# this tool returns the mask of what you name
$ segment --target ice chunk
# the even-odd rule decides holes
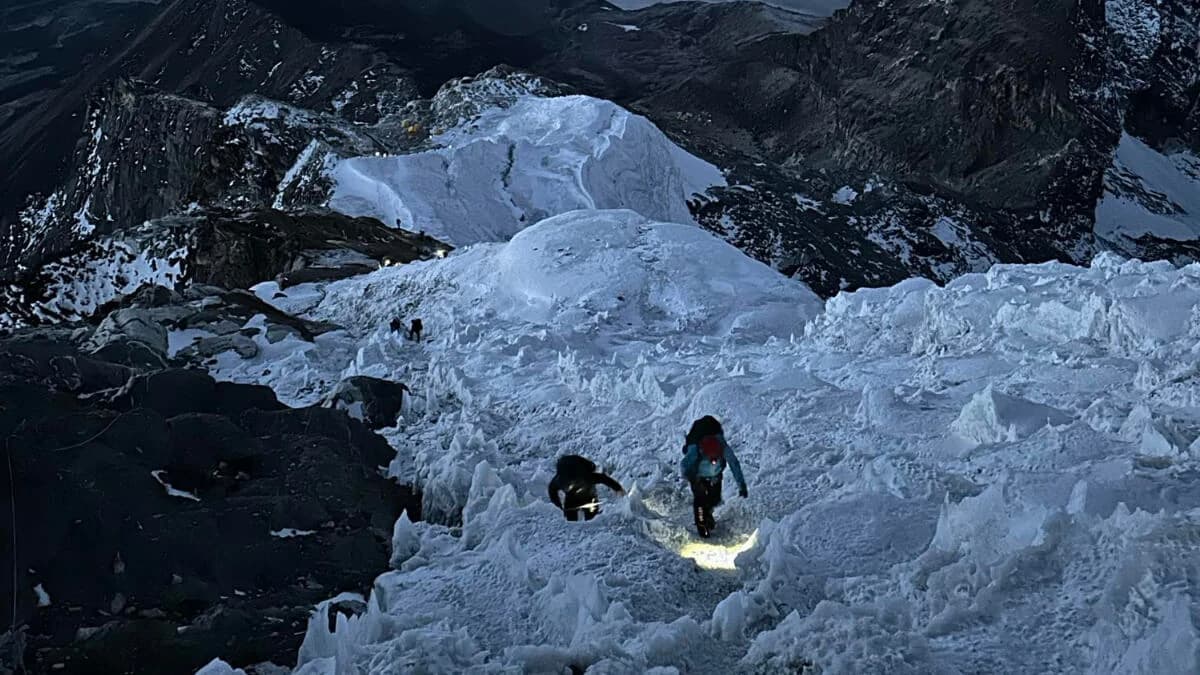
[[[990,384],[971,399],[951,426],[951,431],[975,446],[1003,442],[1013,442],[1031,435],[1044,427],[1064,425],[1072,422],[1072,416],[1055,408],[998,392]]]
[[[374,217],[389,225],[398,222],[409,230],[420,230],[455,245],[508,239],[520,230],[546,218],[580,209],[631,209],[650,219],[692,223],[687,201],[693,194],[725,183],[719,169],[679,149],[649,121],[605,101],[582,96],[544,98],[527,95],[510,107],[494,109],[473,122],[438,137],[445,147],[420,153],[383,158],[352,158],[338,163],[332,173],[336,184],[329,206],[348,215]]]
[[[218,658],[213,660],[201,669],[197,671],[195,675],[246,675],[245,671],[241,669],[235,669],[229,664],[223,660]]]

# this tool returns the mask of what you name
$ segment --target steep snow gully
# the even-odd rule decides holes
[[[818,672],[829,673],[1193,673],[1199,671],[1200,572],[1200,264],[1177,268],[1101,255],[1088,269],[1060,264],[995,267],[939,287],[925,279],[838,295],[828,302],[690,223],[666,223],[658,212],[546,209],[548,216],[503,240],[468,245],[441,259],[388,268],[347,280],[285,289],[262,283],[254,291],[280,308],[345,327],[311,342],[262,343],[257,358],[223,355],[213,369],[221,379],[268,384],[292,404],[314,403],[342,376],[364,374],[407,382],[416,393],[397,426],[384,432],[398,452],[389,472],[423,487],[427,522],[396,522],[391,570],[379,577],[360,617],[315,615],[299,655],[298,673],[561,673],[586,666],[588,673]],[[726,496],[714,539],[700,543],[691,529],[688,492],[678,475],[679,446],[689,421],[709,412],[722,419],[747,473],[750,497]],[[567,523],[544,497],[556,456],[568,452],[589,455],[630,490],[590,523]],[[423,317],[428,340],[410,343],[386,328],[394,317]],[[493,191],[495,177],[454,183],[455,191]],[[204,675],[235,672],[215,661]],[[445,222],[446,231],[470,232],[465,223]]]

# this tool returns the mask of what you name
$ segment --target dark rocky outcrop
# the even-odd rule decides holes
[[[0,340],[0,437],[13,473],[0,483],[16,505],[15,517],[16,551],[9,536],[0,545],[0,559],[17,561],[16,589],[7,573],[0,582],[3,616],[15,611],[25,639],[24,660],[30,671],[84,673],[191,672],[218,656],[242,666],[264,661],[292,664],[313,605],[343,590],[363,592],[387,562],[391,527],[404,508],[415,518],[419,498],[380,475],[395,453],[383,439],[339,409],[289,409],[266,387],[218,382],[202,371],[124,363],[112,346],[144,345],[170,319],[201,325],[237,324],[237,304],[222,302],[219,291],[188,303],[203,287],[181,295],[151,287],[111,305],[95,323],[19,331]],[[102,333],[106,348],[93,349]]]
[[[89,244],[78,252],[45,267],[7,292],[0,285],[0,328],[6,321],[19,325],[86,318],[122,293],[135,293],[141,285],[168,282],[185,289],[189,284],[203,286],[189,290],[190,300],[219,295],[224,303],[243,307],[239,310],[229,309],[239,316],[263,313],[304,333],[309,330],[247,292],[222,290],[226,288],[243,289],[274,277],[283,288],[308,281],[336,279],[368,272],[381,266],[431,258],[453,248],[424,235],[386,227],[373,219],[349,217],[327,211],[294,213],[270,209],[243,211],[204,208],[185,215],[158,219]]]
[[[243,288],[280,275],[289,275],[280,286],[303,282],[301,271],[314,268],[325,270],[348,267],[353,274],[376,268],[385,261],[394,264],[432,258],[438,250],[449,251],[451,247],[427,236],[387,227],[370,218],[353,218],[330,212],[287,213],[273,210],[244,212],[211,212],[200,215],[190,226],[194,252],[188,261],[190,279],[206,283],[231,288]],[[348,258],[345,265],[332,265],[322,260],[322,254],[340,251],[358,253],[358,258]]]
[[[404,394],[408,389],[407,385],[365,376],[353,376],[340,381],[327,400],[326,406],[348,411],[351,416],[361,420],[371,429],[381,429],[395,425],[403,406]]]

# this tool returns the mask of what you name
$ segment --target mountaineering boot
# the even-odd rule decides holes
[[[699,536],[706,539],[711,533],[711,528],[708,523],[709,519],[703,506],[697,505],[694,508],[694,520]]]

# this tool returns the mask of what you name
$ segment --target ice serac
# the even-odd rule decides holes
[[[329,206],[347,215],[376,217],[384,223],[421,231],[456,245],[504,240],[542,219],[577,209],[631,209],[650,219],[672,222],[692,222],[686,200],[712,186],[725,184],[718,168],[683,151],[647,120],[609,102],[584,96],[546,97],[526,96],[510,107],[490,109],[477,118],[434,138],[442,147],[414,154],[386,157],[356,157],[339,162],[332,172],[336,184]]]

